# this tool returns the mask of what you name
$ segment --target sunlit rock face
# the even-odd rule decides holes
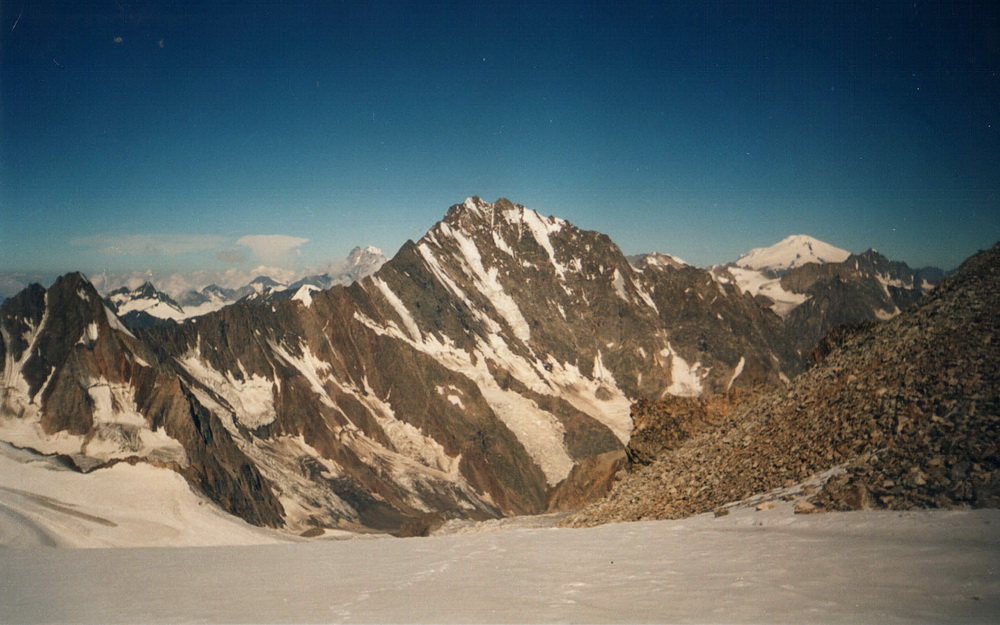
[[[216,418],[195,401],[185,381],[175,375],[148,344],[124,327],[81,274],[69,274],[59,279],[48,291],[34,285],[0,307],[0,332],[3,338],[4,365],[0,435],[7,441],[48,454],[61,454],[84,472],[121,461],[146,461],[176,469],[203,492],[235,514],[259,525],[281,525],[282,508],[269,486]]]
[[[173,468],[221,506],[251,522],[303,533],[324,526],[415,535],[448,518],[484,518],[576,508],[604,494],[627,461],[625,447],[632,431],[629,404],[641,397],[699,396],[762,383],[777,384],[801,369],[804,356],[789,335],[789,322],[746,290],[726,268],[699,269],[662,254],[627,260],[607,235],[586,231],[502,199],[492,203],[473,197],[454,207],[418,241],[405,243],[394,258],[383,264],[375,250],[357,250],[358,281],[325,289],[309,282],[282,289],[265,286],[241,301],[197,318],[128,329],[80,274],[65,275],[48,291],[35,285],[5,303],[2,310],[4,377],[0,438],[47,453],[64,454],[85,471],[116,462],[150,462]],[[121,306],[155,293],[122,294]]]

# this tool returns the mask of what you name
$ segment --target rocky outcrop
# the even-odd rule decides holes
[[[628,459],[636,465],[649,465],[697,435],[717,427],[726,417],[740,406],[763,393],[767,387],[759,385],[748,389],[741,387],[722,393],[700,397],[690,397],[670,396],[656,401],[641,399],[632,405],[631,414],[634,424],[634,429],[627,448]]]
[[[1000,469],[997,435],[1000,422],[1000,301],[1000,244],[971,258],[928,297],[890,321],[878,323],[845,338],[813,368],[795,379],[788,388],[773,391],[730,413],[719,425],[706,429],[620,480],[606,499],[585,508],[568,523],[577,526],[613,521],[683,517],[803,480],[818,473],[839,467],[844,472],[831,480],[809,503],[812,510],[833,510],[869,507],[900,509],[962,505],[998,506],[996,485]]]

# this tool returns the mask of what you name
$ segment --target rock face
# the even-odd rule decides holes
[[[749,294],[742,291],[733,280],[687,265],[677,266],[661,262],[652,263],[640,261],[636,265],[642,272],[642,280],[652,297],[661,324],[671,341],[687,349],[679,355],[688,364],[688,377],[675,375],[667,392],[672,395],[693,396],[755,385],[761,382],[778,383],[801,370],[801,359],[786,336],[786,329],[780,317],[761,305]],[[645,397],[662,396],[646,392]]]
[[[0,438],[47,453],[63,453],[85,471],[116,462],[153,462],[172,467],[224,508],[252,522],[314,535],[323,527],[366,528],[402,534],[419,533],[448,517],[483,518],[577,508],[603,494],[627,463],[626,448],[633,426],[628,409],[634,399],[742,392],[759,384],[778,384],[801,368],[804,357],[786,336],[786,322],[727,277],[661,255],[628,261],[609,238],[501,199],[494,203],[471,198],[455,206],[418,242],[408,242],[374,274],[348,285],[322,290],[310,282],[284,289],[262,281],[243,301],[181,323],[128,329],[79,273],[62,277],[50,290],[33,286],[0,307],[0,355],[4,359]],[[369,267],[378,262],[377,250],[358,250],[352,266]],[[714,425],[719,408],[691,399]]]
[[[4,362],[2,395],[0,401],[0,433],[4,440],[48,454],[63,454],[83,471],[120,461],[148,461],[176,469],[201,490],[235,514],[259,525],[280,526],[283,508],[255,466],[243,454],[217,418],[195,402],[185,381],[169,373],[153,351],[122,325],[82,274],[69,274],[61,278],[47,291],[35,285],[0,306],[0,332]]]
[[[933,288],[933,284],[920,278],[918,274],[903,263],[892,262],[872,249],[862,254],[852,255],[842,263],[810,264],[795,269],[781,277],[781,286],[787,290],[808,296],[804,303],[790,312],[785,321],[789,339],[799,353],[806,352],[834,328],[845,324],[890,319],[917,301]]]
[[[891,320],[858,328],[832,341],[820,363],[794,380],[789,387],[775,390],[731,411],[721,422],[682,442],[618,482],[607,498],[588,507],[568,523],[580,526],[612,521],[679,517],[709,511],[720,505],[795,482],[831,468],[841,467],[845,472],[829,481],[810,503],[810,511],[875,507],[899,509],[964,505],[997,507],[1000,472],[1000,335],[1000,244],[975,256],[923,300]]]
[[[734,263],[712,267],[711,273],[719,283],[738,285],[739,289],[753,296],[758,305],[771,309],[782,318],[780,333],[783,342],[773,348],[782,353],[784,370],[798,373],[806,366],[810,352],[829,332],[841,326],[890,319],[931,291],[943,276],[943,272],[929,268],[914,271],[904,263],[891,261],[873,250],[854,255],[805,236],[795,235],[772,247],[752,251]]]

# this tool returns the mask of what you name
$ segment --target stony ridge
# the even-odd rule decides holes
[[[1000,300],[1000,246],[973,256],[930,296],[896,318],[844,334],[816,355],[823,360],[785,388],[767,393],[728,414],[718,426],[707,429],[621,479],[606,498],[591,505],[566,522],[573,527],[616,521],[686,517],[783,486],[799,483],[816,474],[839,466],[844,472],[830,480],[804,509],[833,510],[868,508],[908,509],[917,507],[1000,506]]]

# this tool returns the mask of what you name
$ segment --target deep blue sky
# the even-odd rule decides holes
[[[1000,238],[1000,8],[997,2],[720,2],[404,2],[221,2],[4,0],[2,8],[0,272],[220,270],[263,263],[313,265],[342,258],[353,245],[377,245],[391,255],[408,238],[418,238],[454,204],[471,195],[505,198],[611,236],[626,253],[664,250],[700,266],[730,260],[747,250],[802,232],[855,252],[874,246],[896,260],[949,267]],[[287,235],[284,257],[271,256],[237,242],[246,235]]]

